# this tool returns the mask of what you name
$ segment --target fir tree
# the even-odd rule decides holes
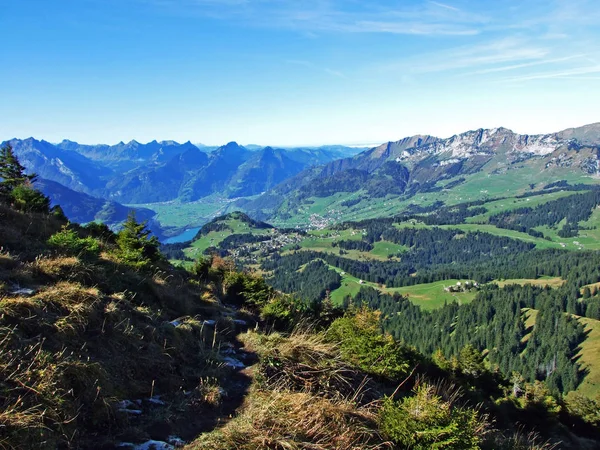
[[[117,234],[117,243],[119,247],[122,258],[127,262],[145,264],[149,262],[157,262],[161,257],[159,250],[159,240],[154,236],[150,236],[151,232],[147,227],[145,222],[140,223],[136,220],[135,211],[131,210],[127,219],[123,225],[123,229]]]
[[[25,174],[25,168],[19,161],[14,153],[11,144],[7,144],[0,149],[0,177],[3,181],[0,181],[0,192],[4,194],[10,194],[16,187],[32,183],[38,176],[34,174],[29,175]]]

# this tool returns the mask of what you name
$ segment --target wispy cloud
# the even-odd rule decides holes
[[[383,70],[392,70],[413,73],[428,73],[454,71],[461,71],[493,66],[498,64],[517,63],[539,60],[547,56],[551,50],[542,46],[530,44],[519,38],[506,38],[467,46],[462,46],[440,52],[430,53],[381,66]]]
[[[482,15],[463,11],[451,5],[433,1],[413,4],[402,8],[389,6],[389,3],[378,0],[362,3],[345,0],[152,0],[133,0],[188,15],[193,14],[224,19],[243,20],[248,26],[270,27],[294,29],[305,33],[324,32],[367,33],[381,33],[407,35],[450,35],[463,36],[474,35],[480,32],[480,25],[490,19]]]
[[[585,54],[579,54],[565,57],[549,59],[545,59],[524,63],[505,66],[495,67],[476,71],[465,74],[466,75],[479,75],[486,74],[509,71],[543,65],[549,65],[561,63],[569,61],[576,59],[581,59],[585,58]]]
[[[430,3],[439,7],[447,9],[453,11],[460,11],[460,9],[450,5],[434,1],[430,1]]]
[[[563,79],[565,78],[572,79],[584,78],[589,79],[589,77],[578,77],[581,75],[600,74],[600,65],[581,67],[568,70],[560,71],[541,72],[519,76],[511,77],[503,79],[502,81],[511,82],[517,82],[556,78]],[[591,77],[594,79],[597,77]]]

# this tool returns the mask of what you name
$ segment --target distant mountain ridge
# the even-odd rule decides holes
[[[274,187],[279,183],[309,167],[320,165],[339,158],[355,154],[361,150],[340,146],[329,146],[322,148],[297,148],[287,149],[253,146],[249,149],[234,142],[216,148],[197,146],[188,141],[182,144],[175,141],[153,141],[143,144],[133,140],[127,143],[90,145],[81,144],[66,139],[57,144],[32,138],[7,140],[28,171],[37,173],[43,181],[43,191],[53,199],[70,199],[76,206],[72,208],[67,207],[67,214],[82,222],[93,220],[97,216],[106,217],[105,204],[116,205],[107,221],[111,223],[123,215],[124,204],[143,204],[176,200],[183,202],[195,201],[214,194],[227,198],[257,195]]]
[[[277,215],[288,216],[303,207],[309,197],[323,198],[342,193],[363,193],[364,198],[383,198],[389,195],[412,195],[434,189],[437,183],[483,171],[505,171],[528,164],[532,170],[542,172],[547,169],[558,168],[567,172],[575,172],[596,177],[600,176],[600,122],[580,127],[543,135],[521,135],[505,128],[481,129],[466,132],[444,139],[426,135],[417,135],[386,143],[353,156],[329,162],[320,167],[308,169],[282,183],[256,200],[240,203],[242,208],[261,219],[271,219]],[[284,202],[287,206],[282,209]]]
[[[369,199],[410,198],[420,193],[434,192],[460,185],[467,178],[481,172],[489,176],[501,175],[519,169],[538,176],[546,182],[558,181],[566,174],[600,178],[600,122],[543,135],[521,135],[505,128],[481,129],[469,131],[444,139],[428,135],[415,135],[367,149],[336,146],[286,148],[251,146],[245,147],[233,142],[216,148],[172,141],[153,141],[143,144],[134,140],[113,145],[85,145],[67,140],[55,144],[30,138],[9,141],[26,168],[48,181],[44,190],[51,198],[65,196],[64,188],[94,197],[99,201],[79,198],[86,205],[103,209],[106,201],[121,205],[135,205],[168,202],[185,203],[223,199],[228,211],[239,209],[261,220],[286,220],[301,211],[310,211],[315,199],[335,198],[336,207],[349,208],[350,203],[360,210]],[[101,213],[101,209],[93,211],[88,209],[87,217]]]

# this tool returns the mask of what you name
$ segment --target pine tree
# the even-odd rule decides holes
[[[139,223],[136,219],[135,213],[132,209],[128,215],[127,219],[123,225],[123,229],[117,234],[117,243],[120,249],[122,258],[128,262],[144,264],[150,262],[156,262],[160,259],[161,255],[159,251],[159,240],[154,236],[150,236],[151,232],[146,226],[146,222]]]
[[[4,194],[10,194],[16,187],[32,183],[38,176],[34,174],[29,175],[25,174],[25,168],[19,161],[14,153],[11,144],[7,144],[0,149],[0,177],[3,181],[0,181],[0,192]]]

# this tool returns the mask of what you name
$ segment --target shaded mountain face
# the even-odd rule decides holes
[[[124,221],[132,208],[128,208],[121,204],[92,196],[87,194],[70,189],[56,182],[40,178],[34,186],[52,199],[52,205],[60,205],[67,217],[72,221],[83,223],[98,221],[111,225],[115,225]],[[139,208],[135,208],[136,214],[136,218],[140,221],[144,221],[152,219],[155,213],[149,209]]]
[[[238,197],[251,196],[262,193],[288,178],[296,174],[306,167],[310,160],[300,161],[290,158],[286,152],[280,149],[275,149],[267,147],[262,150],[256,152],[242,165],[238,169],[236,175],[230,184],[229,191],[231,197]],[[293,156],[299,156],[298,153]]]
[[[69,188],[83,192],[90,193],[103,187],[105,179],[113,175],[112,170],[91,160],[83,155],[57,147],[45,141],[39,141],[32,138],[22,140],[14,139],[9,142],[22,164],[31,172],[37,173],[40,177],[58,182]]]
[[[229,182],[235,174],[239,167],[251,157],[252,152],[234,142],[231,142],[217,149],[209,155],[207,164],[198,170],[187,182],[183,184],[180,196],[183,201],[194,201],[214,193],[223,193],[225,192]]]
[[[107,184],[102,196],[126,203],[148,203],[173,200],[178,197],[182,184],[194,177],[196,173],[208,164],[209,157],[198,148],[194,147],[172,157],[167,163],[141,167],[128,172],[121,176],[112,178]]]
[[[177,155],[193,149],[199,149],[189,142],[182,144],[172,141],[164,141],[158,142],[155,140],[146,144],[142,144],[134,140],[127,143],[121,142],[115,145],[83,145],[68,140],[64,140],[55,146],[59,148],[80,154],[93,161],[99,162],[103,165],[111,168],[117,172],[122,172],[145,166],[152,163],[165,162]]]
[[[37,173],[46,180],[53,181],[76,191],[122,203],[139,204],[174,200],[193,201],[215,194],[230,198],[260,194],[308,167],[324,164],[356,150],[344,147],[281,149],[254,147],[250,150],[233,142],[208,152],[188,142],[181,144],[174,141],[155,141],[145,144],[134,141],[112,145],[83,145],[66,139],[56,145],[30,138],[25,140],[14,139],[10,142],[28,171]]]

